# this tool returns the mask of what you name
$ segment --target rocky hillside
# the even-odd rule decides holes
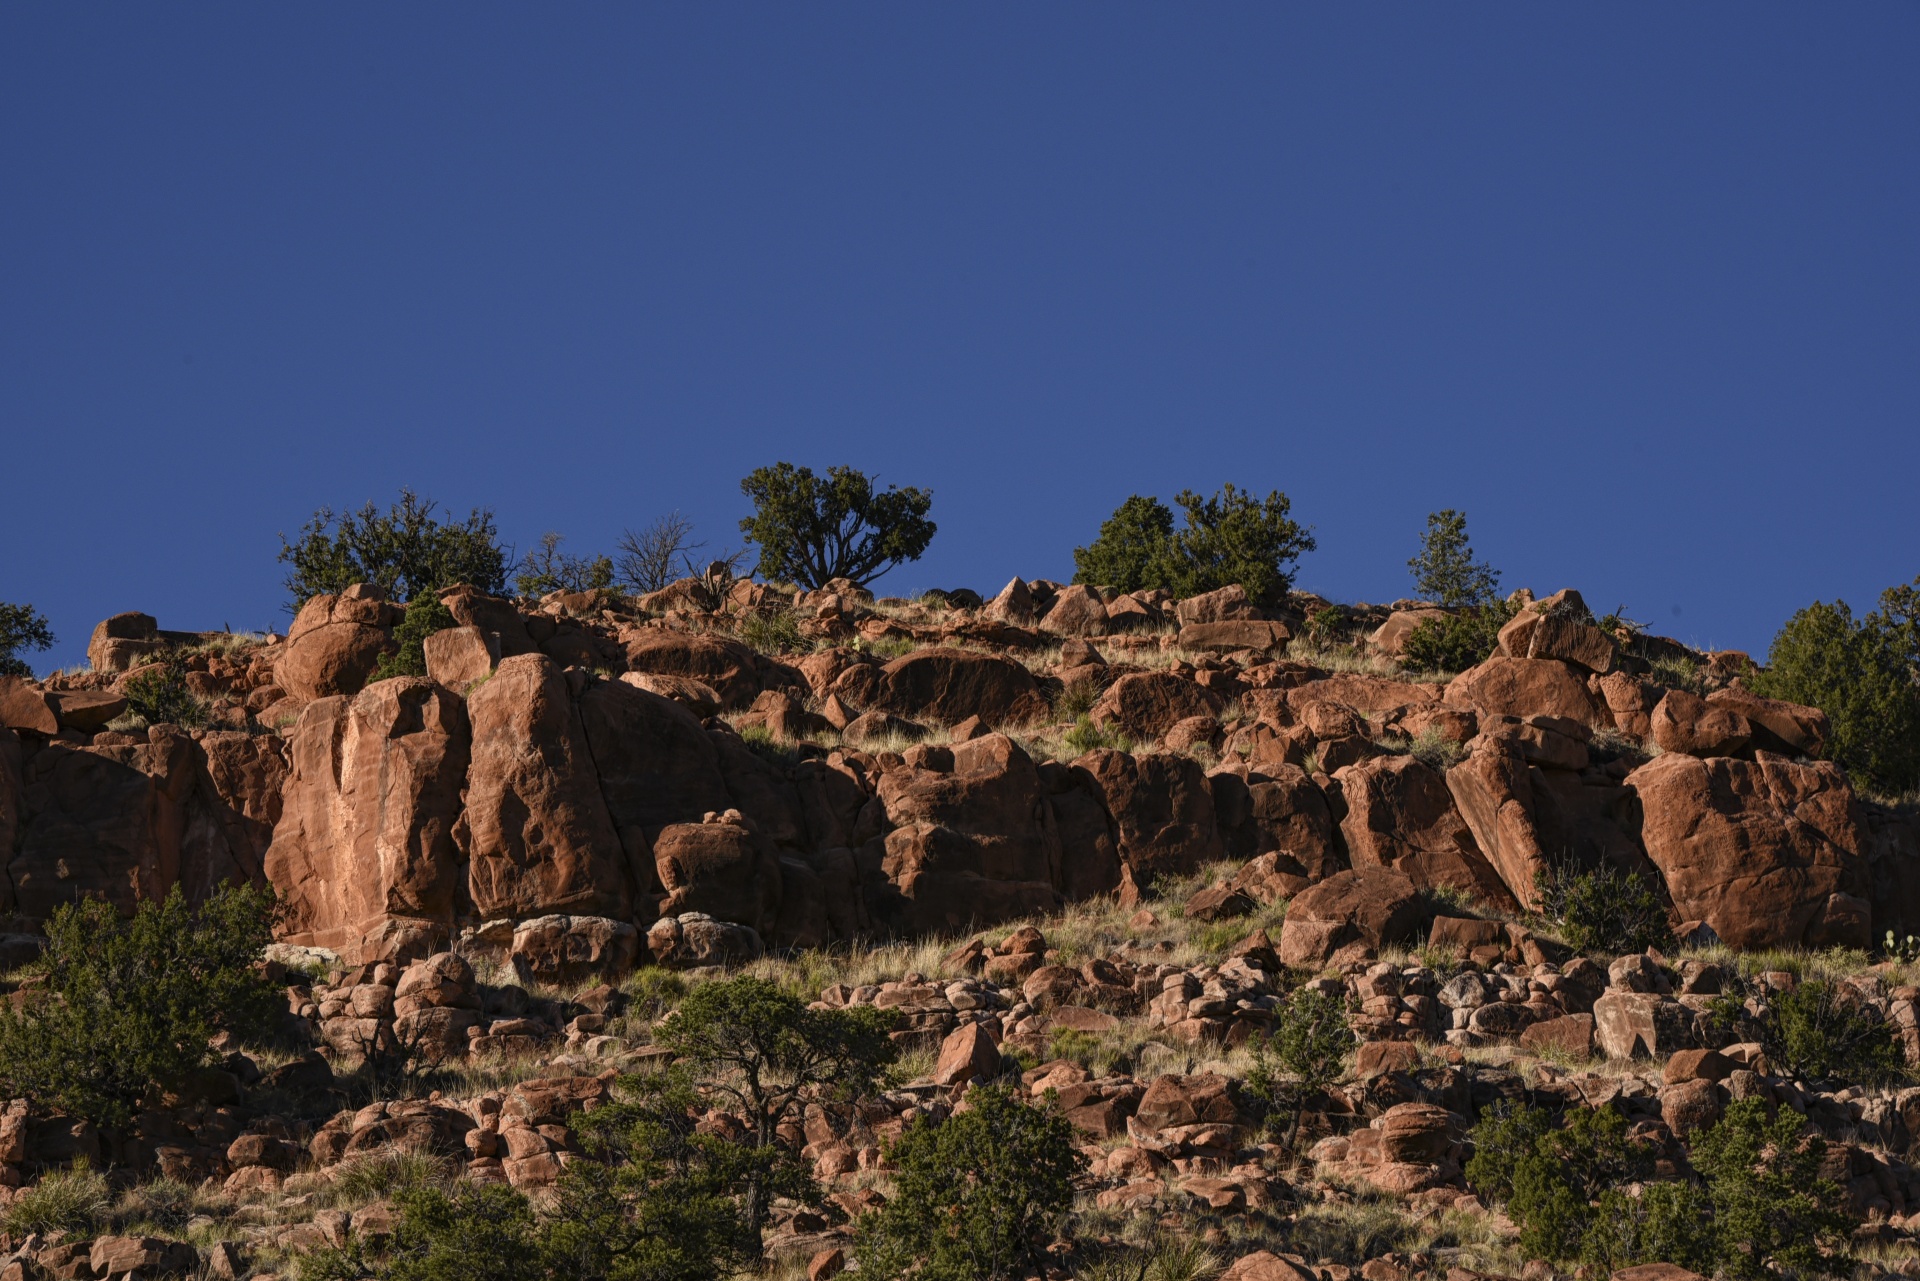
[[[458,588],[443,595],[456,625],[425,638],[425,677],[371,680],[403,611],[368,588],[309,600],[283,640],[161,632],[148,615],[119,615],[95,629],[89,670],[0,686],[0,889],[23,937],[58,903],[86,894],[119,901],[263,877],[291,904],[287,939],[351,964],[414,959],[455,945],[511,951],[531,967],[703,963],[778,950],[961,931],[1115,892],[1123,902],[1220,859],[1267,859],[1271,892],[1288,899],[1331,878],[1391,901],[1378,926],[1294,912],[1277,944],[1291,964],[1421,937],[1434,892],[1507,914],[1537,907],[1537,878],[1551,865],[1611,865],[1655,880],[1682,935],[1744,948],[1851,946],[1920,930],[1920,833],[1911,817],[1862,802],[1821,754],[1825,716],[1744,690],[1745,655],[1696,653],[1661,638],[1602,631],[1570,590],[1530,604],[1502,631],[1497,655],[1453,677],[1402,671],[1395,655],[1429,608],[1332,611],[1310,596],[1264,613],[1231,588],[1183,601],[1016,580],[988,603],[966,592],[883,602],[844,584],[787,598],[758,583],[687,580],[643,600],[589,592],[518,603]],[[177,672],[195,728],[128,717],[127,688],[165,657]]]

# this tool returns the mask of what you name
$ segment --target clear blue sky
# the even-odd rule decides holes
[[[569,4],[83,5],[11,1],[0,12],[0,599],[38,603],[62,639],[37,665],[76,663],[97,618],[138,607],[176,628],[284,626],[276,541],[318,506],[389,500],[405,484],[458,508],[488,504],[521,547],[553,528],[584,553],[675,507],[718,544],[737,537],[740,476],[763,462],[849,463],[934,490],[939,533],[927,557],[880,582],[893,592],[1070,574],[1071,552],[1129,492],[1283,488],[1320,538],[1298,581],[1340,600],[1397,598],[1425,512],[1459,506],[1509,586],[1574,587],[1689,641],[1759,650],[1793,608],[1842,595],[1859,607],[1920,567],[1920,6],[1768,4]]]

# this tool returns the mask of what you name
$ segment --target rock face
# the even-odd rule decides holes
[[[497,672],[468,699],[474,742],[467,791],[465,850],[470,863],[469,886],[474,907],[482,917],[526,917],[560,913],[629,918],[632,902],[632,878],[599,786],[585,731],[569,691],[569,680],[550,658],[533,653],[503,660]]]
[[[1348,813],[1340,825],[1353,866],[1388,868],[1406,875],[1418,889],[1447,886],[1496,904],[1513,904],[1513,896],[1476,844],[1472,831],[1456,810],[1445,779],[1413,756],[1381,757],[1338,771]]]
[[[1116,727],[1138,742],[1150,742],[1164,736],[1176,723],[1191,717],[1217,717],[1224,708],[1223,698],[1192,681],[1169,672],[1136,672],[1121,677],[1105,691],[1088,715],[1095,726]]]
[[[1647,854],[1663,876],[1679,917],[1705,921],[1728,944],[1737,948],[1868,946],[1872,930],[1864,912],[1863,816],[1838,767],[1828,763],[1801,765],[1765,753],[1756,761],[1667,754],[1632,772],[1626,783],[1638,796],[1645,816],[1642,833]]]
[[[1045,704],[1030,673],[1019,663],[992,655],[952,648],[937,648],[911,653],[888,663],[880,670],[879,685],[872,699],[873,708],[918,720],[954,723],[976,715],[993,728],[1019,724],[1045,713]]]
[[[1143,888],[1162,876],[1188,876],[1224,854],[1210,788],[1199,764],[1190,757],[1165,753],[1134,755],[1103,749],[1081,756],[1073,765],[1095,781],[1119,829],[1119,860],[1130,870],[1134,883]]]
[[[1346,948],[1371,953],[1386,945],[1415,942],[1425,923],[1418,893],[1411,879],[1398,872],[1374,866],[1336,873],[1302,893],[1290,902],[1279,945],[1280,961],[1291,966],[1318,968]]]
[[[380,656],[396,649],[389,629],[398,619],[399,609],[386,602],[380,589],[359,583],[341,594],[314,596],[302,607],[290,628],[286,651],[275,666],[275,681],[293,697],[306,700],[359,692],[371,675]]]
[[[1544,715],[1566,718],[1596,728],[1611,727],[1612,719],[1603,702],[1596,701],[1583,676],[1567,663],[1556,659],[1496,656],[1456,677],[1447,687],[1443,698],[1447,704],[1488,714],[1521,717]]]
[[[1653,710],[1650,722],[1652,738],[1664,751],[1706,757],[1738,755],[1745,751],[1753,737],[1752,726],[1745,716],[1723,704],[1712,704],[1689,691],[1676,689],[1668,691]]]
[[[764,937],[771,935],[779,920],[782,898],[781,863],[768,840],[738,810],[729,810],[702,823],[675,824],[662,829],[652,851],[659,881],[666,894],[658,910],[669,917],[699,911],[720,920],[749,926]]]
[[[444,938],[451,926],[460,885],[460,854],[454,838],[471,747],[467,710],[462,700],[422,677],[377,682],[352,698],[333,696],[308,704],[291,736],[292,766],[285,792],[284,813],[264,858],[266,875],[288,901],[287,942],[333,949],[352,962],[390,958],[393,945],[416,953],[436,936]]]

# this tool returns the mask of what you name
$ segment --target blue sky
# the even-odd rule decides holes
[[[552,528],[585,553],[674,508],[717,544],[737,539],[740,476],[764,462],[848,463],[933,490],[940,532],[926,558],[880,581],[892,592],[1070,574],[1072,551],[1129,492],[1283,488],[1320,539],[1298,583],[1341,600],[1397,598],[1426,512],[1458,506],[1509,586],[1572,587],[1691,642],[1762,650],[1784,616],[1816,597],[1855,603],[1920,572],[1920,75],[1920,6],[1851,5],[394,4],[0,6],[0,599],[39,604],[62,638],[40,666],[78,662],[97,618],[138,607],[179,628],[284,626],[276,540],[318,506],[389,500],[405,484],[458,508],[487,504],[522,548]]]

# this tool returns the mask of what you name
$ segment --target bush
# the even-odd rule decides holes
[[[1539,874],[1536,882],[1541,914],[1565,942],[1576,951],[1623,955],[1671,945],[1668,907],[1655,886],[1646,879],[1605,863],[1586,871],[1558,864]]]
[[[1757,694],[1821,708],[1832,724],[1826,753],[1862,787],[1894,795],[1920,787],[1920,625],[1914,617],[1915,588],[1902,586],[1881,594],[1882,608],[1856,621],[1846,602],[1815,603],[1792,616],[1772,641],[1766,669],[1751,676],[1748,683]]]
[[[1429,514],[1426,529],[1421,536],[1421,551],[1407,563],[1422,596],[1448,608],[1480,607],[1490,604],[1496,599],[1500,574],[1487,563],[1475,560],[1467,537],[1465,514],[1450,508]]]
[[[278,560],[293,566],[285,582],[292,613],[313,595],[339,592],[358,582],[376,584],[392,599],[412,599],[462,582],[496,594],[505,587],[507,554],[499,544],[491,510],[475,508],[463,522],[435,518],[435,504],[404,488],[398,501],[383,515],[371,501],[358,512],[337,516],[331,508],[321,508],[303,528],[300,540],[290,544],[283,536]]]
[[[1802,981],[1788,991],[1771,993],[1758,1023],[1758,1037],[1774,1069],[1808,1081],[1842,1078],[1849,1082],[1876,1085],[1906,1078],[1907,1071],[1898,1029],[1849,988],[1816,978]]]
[[[1020,1277],[1046,1271],[1046,1249],[1073,1200],[1073,1182],[1086,1167],[1073,1126],[1054,1111],[1029,1106],[1004,1086],[986,1086],[969,1091],[966,1110],[935,1126],[923,1117],[912,1123],[888,1153],[897,1168],[893,1200],[860,1221],[856,1247],[862,1278],[887,1280],[911,1275],[917,1281],[976,1281]]]
[[[0,1004],[0,1078],[9,1094],[110,1127],[125,1126],[144,1097],[216,1058],[208,1040],[222,1029],[244,1039],[263,1037],[275,1029],[286,1004],[282,993],[255,966],[270,940],[277,909],[269,892],[221,887],[201,906],[190,908],[177,886],[163,901],[142,901],[131,920],[120,920],[111,905],[95,899],[57,908],[46,924],[45,982],[21,1008]]]
[[[798,620],[789,610],[757,611],[746,615],[739,624],[738,633],[742,642],[759,652],[774,656],[790,653],[808,647],[808,642],[801,632]]]
[[[590,558],[575,556],[559,551],[564,536],[550,531],[543,535],[538,545],[526,554],[515,577],[515,588],[520,596],[536,598],[558,591],[583,592],[611,588],[614,580],[614,566],[611,558],[604,556]]]
[[[1100,727],[1093,724],[1089,716],[1082,714],[1076,720],[1074,725],[1062,737],[1062,746],[1076,757],[1097,749],[1108,749],[1131,753],[1135,746],[1132,739],[1116,727]]]
[[[1174,530],[1172,512],[1156,499],[1133,495],[1101,527],[1100,535],[1090,546],[1076,549],[1074,581],[1133,591],[1158,588],[1184,598],[1238,583],[1256,604],[1281,604],[1291,587],[1294,562],[1318,546],[1309,529],[1290,519],[1290,499],[1277,489],[1263,500],[1228,483],[1211,498],[1185,490],[1175,497],[1184,514],[1184,528]]]
[[[755,513],[739,523],[747,542],[759,546],[758,572],[763,578],[817,588],[838,577],[862,587],[903,561],[919,560],[937,530],[927,516],[933,495],[927,489],[891,487],[876,493],[873,479],[850,467],[831,467],[822,479],[810,469],[783,462],[757,469],[741,481],[741,491],[753,501]]]
[[[1423,621],[1407,636],[1403,656],[1406,665],[1413,670],[1441,672],[1464,671],[1485,661],[1497,651],[1499,631],[1518,613],[1519,602],[1505,601],[1475,606],[1443,618],[1430,618]]]
[[[380,1274],[390,1281],[524,1281],[539,1274],[540,1253],[531,1209],[522,1193],[501,1185],[469,1185],[452,1194],[435,1187],[410,1188],[398,1193],[393,1202],[401,1214],[394,1230],[391,1258]]]
[[[1254,1061],[1246,1079],[1249,1092],[1262,1106],[1270,1130],[1281,1115],[1290,1115],[1285,1142],[1289,1147],[1295,1141],[1307,1099],[1339,1082],[1356,1039],[1347,1021],[1345,996],[1312,987],[1295,989],[1280,1006],[1270,1035],[1254,1044]]]
[[[192,692],[186,681],[186,668],[183,658],[170,652],[128,678],[123,687],[129,711],[150,725],[167,724],[189,727],[204,725],[209,717],[206,704]]]
[[[741,1144],[764,1157],[764,1164],[744,1173],[744,1212],[748,1228],[758,1240],[775,1187],[810,1188],[811,1176],[793,1153],[778,1143],[778,1129],[814,1102],[850,1102],[875,1090],[880,1074],[898,1055],[888,1035],[895,1019],[891,1013],[867,1006],[817,1010],[765,979],[742,977],[702,984],[689,991],[678,1009],[654,1029],[654,1042],[674,1053],[691,1075],[696,1098],[707,1106],[721,1106],[744,1116],[748,1131]]]
[[[1531,1256],[1559,1263],[1583,1262],[1603,1270],[1660,1261],[1749,1281],[1770,1277],[1844,1275],[1852,1264],[1843,1251],[1848,1226],[1841,1189],[1818,1175],[1827,1149],[1819,1136],[1804,1136],[1802,1118],[1784,1107],[1772,1119],[1760,1099],[1731,1102],[1721,1120],[1692,1141],[1692,1163],[1702,1182],[1672,1180],[1632,1187],[1653,1175],[1655,1152],[1628,1139],[1626,1119],[1612,1108],[1574,1110],[1563,1127],[1541,1108],[1490,1112],[1473,1131],[1475,1152],[1464,1170],[1470,1185],[1489,1197],[1506,1202],[1508,1215],[1521,1227],[1519,1246]]]
[[[55,642],[48,620],[31,605],[0,602],[0,676],[32,677],[32,670],[18,655],[22,653],[49,649]]]
[[[457,626],[457,620],[436,595],[430,593],[417,597],[408,603],[403,618],[393,634],[399,649],[379,656],[373,676],[375,680],[399,676],[427,676],[427,668],[424,653],[424,640],[435,632]]]

